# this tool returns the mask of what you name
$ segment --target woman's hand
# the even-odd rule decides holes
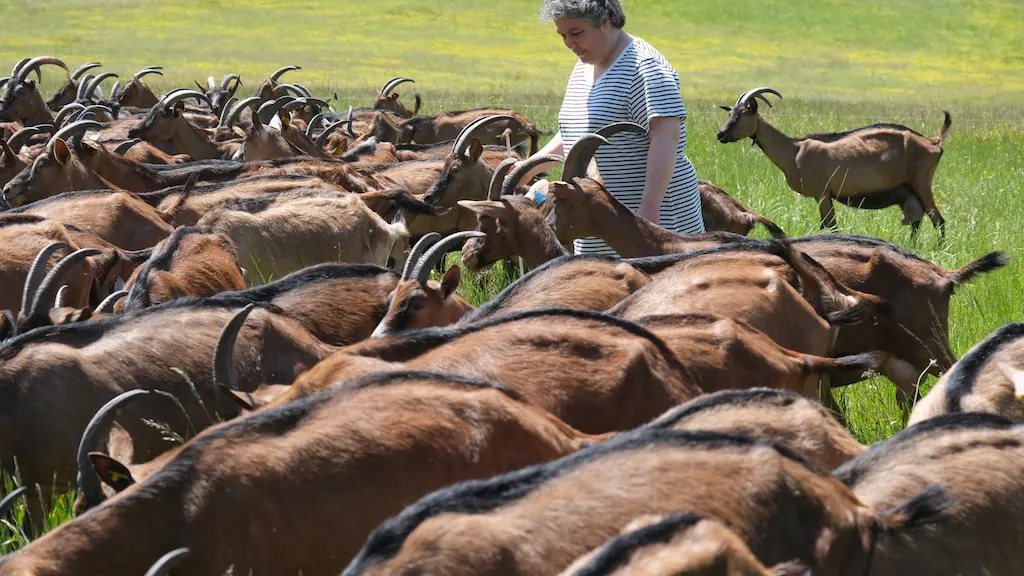
[[[644,190],[640,207],[637,214],[656,225],[660,225],[660,207],[674,172],[678,144],[680,136],[680,116],[666,116],[651,118],[648,134],[650,142]]]

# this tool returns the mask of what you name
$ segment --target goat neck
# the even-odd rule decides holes
[[[788,176],[796,171],[795,159],[799,148],[794,138],[787,136],[768,122],[758,114],[758,125],[753,139],[755,144],[761,149],[768,158],[774,164]]]
[[[179,153],[189,154],[194,160],[211,159],[220,159],[222,155],[220,149],[212,142],[210,138],[203,135],[189,122],[182,117],[179,121],[174,123],[174,128],[170,139]]]
[[[526,208],[517,210],[518,214],[517,222],[515,223],[518,249],[516,253],[521,255],[526,266],[531,270],[536,268],[548,261],[569,254],[568,250],[560,243],[554,231],[547,222],[545,210],[541,207],[527,206]],[[525,201],[533,204],[530,200]]]

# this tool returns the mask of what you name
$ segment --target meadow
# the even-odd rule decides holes
[[[739,94],[754,86],[771,85],[785,97],[763,115],[787,134],[843,130],[875,122],[900,122],[928,136],[938,134],[943,110],[951,111],[954,125],[935,179],[936,200],[948,224],[944,242],[926,222],[913,242],[896,208],[870,212],[837,205],[840,230],[894,241],[947,268],[956,268],[995,249],[1008,252],[1012,265],[961,287],[952,302],[950,328],[953,349],[961,355],[997,327],[1024,318],[1024,237],[1018,232],[1024,204],[1019,197],[1024,180],[1024,3],[1010,0],[758,0],[710,1],[626,0],[627,30],[657,46],[678,69],[687,110],[688,153],[701,177],[717,184],[795,236],[818,232],[816,203],[791,192],[777,168],[748,143],[719,144],[714,137],[725,115],[716,105],[733,103]],[[145,80],[162,91],[232,72],[241,74],[247,94],[280,65],[295,64],[304,68],[286,76],[341,107],[367,105],[382,82],[398,74],[415,79],[427,112],[490,105],[516,107],[545,130],[556,131],[558,106],[574,57],[562,45],[551,24],[537,19],[537,0],[476,1],[400,0],[312,2],[95,0],[31,1],[0,0],[0,71],[24,56],[59,55],[73,68],[92,59],[125,76],[146,65],[163,65],[165,76]],[[863,443],[881,440],[903,427],[903,415],[889,381],[877,378],[836,391],[850,428]],[[461,293],[475,304],[487,300],[518,273],[499,266],[479,274],[465,274]],[[44,94],[50,94],[63,77],[56,68],[43,67]],[[26,535],[0,533],[0,552],[20,545]],[[52,522],[68,518],[68,496],[56,503]],[[933,379],[922,380],[925,392]]]

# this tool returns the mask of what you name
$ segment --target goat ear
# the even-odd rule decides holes
[[[732,107],[723,105],[720,105],[719,108],[727,112],[731,112],[732,111]]]
[[[203,86],[197,81],[193,80],[198,89],[201,93],[205,93],[207,90],[207,88]]]
[[[473,138],[470,143],[468,150],[468,156],[471,162],[476,163],[479,159],[483,152],[483,146],[479,139]]]
[[[126,489],[135,483],[135,481],[127,467],[115,459],[105,454],[97,452],[90,452],[88,455],[92,463],[94,469],[102,482],[113,488],[116,492],[120,492]]]
[[[506,208],[502,202],[496,201],[481,201],[459,200],[456,204],[477,214],[495,218],[499,218],[507,214]]]
[[[397,101],[399,97],[399,94],[397,93],[393,93],[389,95],[389,99]]]
[[[62,166],[66,166],[71,157],[71,153],[67,144],[63,139],[57,138],[54,142],[53,150],[52,154],[55,161]]]
[[[339,143],[335,148],[332,153],[334,155],[343,155],[347,151],[348,147],[348,140],[342,138]]]
[[[91,306],[87,306],[87,307],[75,310],[67,316],[65,323],[75,323],[89,320],[92,316],[93,310]]]
[[[452,265],[446,272],[441,282],[441,288],[443,296],[446,299],[453,295],[459,286],[461,278],[461,271],[458,265]]]

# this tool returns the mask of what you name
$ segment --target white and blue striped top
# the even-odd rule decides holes
[[[649,130],[650,119],[659,116],[680,116],[680,135],[674,172],[662,202],[660,215],[662,227],[678,234],[692,234],[704,232],[696,171],[685,154],[686,133],[683,121],[686,115],[676,72],[664,56],[642,39],[634,38],[605,73],[594,83],[592,66],[578,61],[570,77],[559,115],[559,128],[566,153],[584,133],[593,132],[613,122],[632,121]],[[641,204],[645,180],[649,142],[644,134],[624,132],[612,137],[613,147],[606,145],[598,149],[596,157],[599,172],[613,196],[635,212]],[[575,253],[618,255],[599,238],[583,238],[575,241]]]

